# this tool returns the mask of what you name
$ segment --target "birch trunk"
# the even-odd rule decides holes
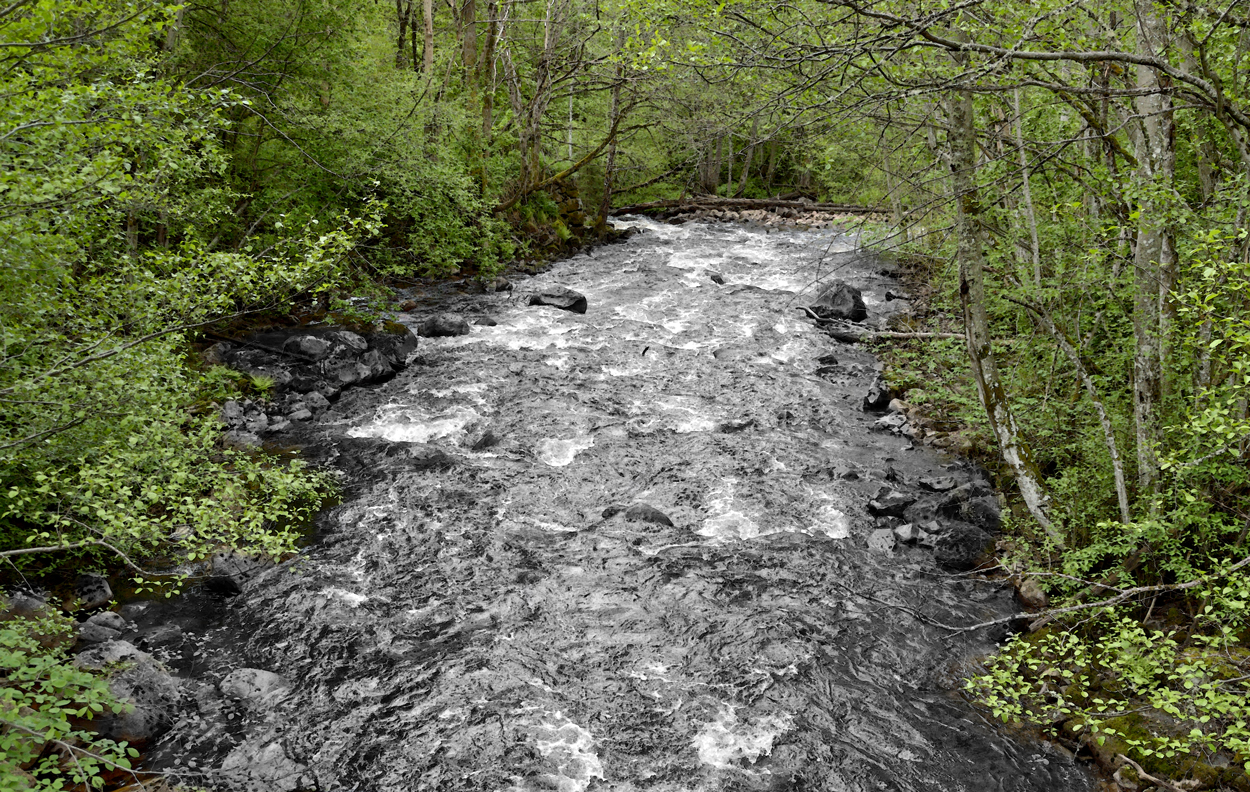
[[[953,185],[957,210],[956,217],[957,257],[959,265],[961,302],[964,318],[967,349],[980,400],[999,445],[1001,456],[1012,470],[1022,497],[1030,513],[1051,539],[1060,546],[1064,545],[1063,537],[1053,524],[1048,512],[1049,500],[1029,446],[1022,436],[1010,409],[1005,389],[1000,379],[991,343],[985,306],[984,261],[979,214],[982,210],[975,181],[977,149],[972,93],[968,91],[959,91],[951,95],[949,144]]]
[[[433,0],[423,0],[424,34],[423,69],[427,75],[432,74],[434,63],[434,40],[433,17]]]
[[[1137,66],[1137,88],[1149,92],[1136,99],[1138,122],[1136,129],[1138,177],[1147,191],[1140,204],[1136,252],[1134,260],[1134,411],[1138,462],[1137,483],[1142,496],[1156,493],[1160,482],[1157,446],[1161,439],[1160,405],[1166,390],[1165,374],[1168,338],[1171,327],[1170,294],[1176,281],[1176,254],[1172,227],[1168,223],[1168,197],[1173,187],[1175,172],[1174,129],[1171,100],[1158,72],[1148,66]],[[1166,24],[1149,0],[1139,0],[1136,7],[1138,47],[1143,54],[1162,56],[1167,36]]]

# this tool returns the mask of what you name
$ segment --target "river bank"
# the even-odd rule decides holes
[[[506,294],[459,296],[422,306],[427,312],[481,316],[466,335],[423,339],[408,368],[383,386],[347,391],[317,420],[289,437],[312,456],[361,474],[341,505],[317,519],[317,543],[299,560],[259,573],[228,605],[230,623],[202,637],[197,678],[187,683],[197,709],[176,725],[152,756],[159,767],[205,781],[186,767],[208,768],[214,783],[250,788],[591,788],[764,788],[803,781],[811,788],[980,789],[987,774],[1016,789],[1085,789],[1084,773],[1060,752],[1014,744],[980,723],[955,692],[964,664],[992,648],[994,636],[951,634],[906,614],[910,609],[941,623],[974,623],[1015,609],[1011,587],[943,573],[931,549],[892,541],[894,517],[870,512],[869,502],[899,491],[923,499],[922,479],[952,478],[970,494],[979,476],[879,429],[861,402],[878,375],[870,354],[828,342],[794,308],[822,248],[837,254],[840,277],[857,283],[872,310],[888,281],[832,234],[763,234],[732,226],[665,226],[637,220],[642,233],[628,243],[573,257]],[[556,286],[574,288],[588,300],[585,315],[529,303],[525,296]],[[253,697],[225,693],[241,669],[254,669],[272,683]]]

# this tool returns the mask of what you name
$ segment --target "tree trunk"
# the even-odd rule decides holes
[[[396,7],[398,30],[396,44],[395,65],[397,69],[404,69],[407,65],[408,29],[409,23],[412,19],[413,9],[413,0],[396,0]]]
[[[990,340],[985,302],[984,261],[979,215],[982,211],[975,182],[977,147],[972,93],[968,91],[959,91],[951,95],[949,143],[953,184],[957,209],[955,225],[959,268],[961,305],[963,310],[967,349],[979,396],[989,423],[997,438],[1002,458],[1011,467],[1024,502],[1038,524],[1060,546],[1064,545],[1063,537],[1053,524],[1048,513],[1049,500],[1029,446],[1022,436],[1010,409],[1005,389],[1000,379]]]
[[[744,158],[742,172],[739,185],[736,191],[732,197],[741,197],[744,193],[747,186],[754,153],[756,148],[756,136],[758,132],[758,124],[759,120],[758,115],[752,121],[750,137],[748,144],[744,152]]]
[[[424,36],[423,63],[423,71],[428,75],[432,74],[434,63],[434,39],[433,16],[433,0],[423,0]]]
[[[1137,98],[1136,105],[1139,121],[1136,130],[1138,177],[1148,191],[1139,208],[1133,308],[1135,352],[1134,359],[1134,394],[1139,490],[1146,497],[1158,492],[1159,466],[1156,447],[1162,438],[1160,408],[1166,389],[1167,343],[1171,328],[1170,294],[1176,281],[1176,258],[1174,233],[1167,218],[1175,174],[1174,128],[1171,101],[1158,72],[1147,66],[1137,66],[1137,88],[1150,92]],[[1166,24],[1149,0],[1139,0],[1137,7],[1137,28],[1139,49],[1143,54],[1161,55],[1165,44]]]
[[[614,184],[617,142],[615,136],[609,146],[603,181],[603,192],[595,224],[596,233],[601,236],[606,230],[607,220],[611,207],[612,191]],[[624,76],[623,63],[618,59],[615,69],[615,78],[611,91],[609,126],[614,128],[619,127],[620,108],[620,96]],[[623,50],[626,39],[622,29],[618,34],[617,49],[618,55]]]
[[[1018,87],[1014,92],[1014,98],[1016,142],[1020,158],[1024,215],[1030,232],[1033,278],[1035,288],[1041,289],[1042,278],[1040,246],[1037,222],[1031,192],[1029,163],[1024,144],[1022,127],[1023,119],[1021,112],[1020,93]]]

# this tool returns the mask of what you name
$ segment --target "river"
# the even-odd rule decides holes
[[[878,372],[871,354],[830,340],[799,312],[817,278],[832,275],[862,288],[872,317],[891,310],[874,259],[831,231],[771,231],[734,225],[665,225],[633,218],[634,238],[567,259],[508,294],[462,297],[443,306],[493,317],[461,337],[423,339],[412,365],[385,385],[346,392],[314,431],[322,454],[355,476],[342,503],[319,517],[316,540],[301,558],[270,571],[203,624],[188,672],[197,706],[154,751],[155,762],[189,781],[223,789],[414,790],[970,790],[1088,790],[1090,775],[1056,748],[1003,735],[959,695],[961,680],[1001,634],[952,634],[914,619],[912,611],[948,624],[972,624],[1016,609],[1010,585],[942,570],[925,548],[870,549],[867,502],[886,481],[909,486],[926,474],[976,479],[976,470],[893,434],[874,431],[859,402]],[[213,684],[242,666],[275,672],[284,682],[267,696],[244,704],[220,696]],[[587,295],[586,314],[526,305],[524,294],[556,283]]]

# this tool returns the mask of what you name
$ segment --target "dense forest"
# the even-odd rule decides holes
[[[120,0],[16,0],[0,9],[0,554],[12,583],[85,566],[128,568],[141,580],[229,545],[278,556],[295,548],[295,526],[333,493],[327,477],[298,463],[223,449],[214,405],[240,390],[263,393],[267,384],[206,363],[191,351],[204,334],[254,316],[320,311],[358,318],[362,296],[383,305],[390,285],[422,278],[492,278],[510,265],[556,255],[605,232],[613,205],[698,195],[753,198],[784,195],[878,207],[893,221],[861,228],[864,239],[899,258],[928,303],[906,330],[963,332],[964,340],[914,339],[882,349],[896,394],[962,429],[963,449],[996,468],[1015,505],[999,555],[1002,571],[1047,592],[1054,606],[969,683],[969,693],[1003,719],[1060,729],[1128,759],[1142,778],[1199,776],[1194,758],[1223,755],[1250,769],[1246,700],[1250,425],[1250,6],[1173,2],[746,0],[234,0],[177,6]],[[66,788],[128,763],[134,750],[92,737],[89,714],[116,705],[103,681],[64,659],[69,618],[48,608],[0,623],[1,788]]]

